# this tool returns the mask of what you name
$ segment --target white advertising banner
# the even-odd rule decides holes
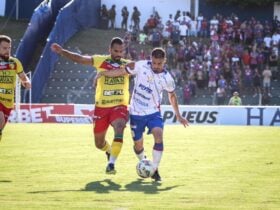
[[[180,106],[181,115],[188,120],[190,124],[205,125],[233,125],[276,126],[280,126],[280,107],[278,106],[225,106]],[[92,123],[92,120],[94,112],[94,105],[74,104],[32,104],[32,106],[23,103],[20,107],[19,117],[21,122],[30,123]],[[177,124],[176,116],[171,106],[165,105],[161,107],[162,116],[166,124]],[[16,122],[17,118],[15,111],[12,111],[8,121],[12,122]]]

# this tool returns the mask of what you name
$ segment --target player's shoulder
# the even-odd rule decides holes
[[[147,60],[138,60],[140,61],[136,61],[135,64],[139,66],[151,66],[151,61]]]
[[[110,55],[103,54],[105,55],[100,54],[96,54],[92,56],[95,58],[93,59],[98,59],[103,60],[101,59],[105,60],[110,58]]]
[[[12,63],[19,65],[22,65],[19,59],[15,57],[11,56],[9,58],[9,62]]]
[[[10,63],[11,62],[20,62],[18,58],[11,56],[9,58]]]

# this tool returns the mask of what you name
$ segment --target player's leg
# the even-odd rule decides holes
[[[121,151],[121,149],[123,144],[123,140],[124,128],[125,130],[127,120],[120,118],[118,119],[117,119],[112,122],[112,126],[114,130],[114,137],[111,148],[111,154],[110,156],[109,163],[113,163],[114,164]]]
[[[101,150],[105,152],[107,156],[107,159],[109,159],[109,155],[111,151],[111,147],[109,143],[105,140],[107,130],[109,126],[108,113],[107,115],[108,111],[109,110],[96,107],[95,109],[94,116],[93,128],[95,144],[96,148]]]
[[[152,132],[154,139],[155,142],[154,143],[152,155],[153,153],[153,164],[155,168],[155,171],[151,178],[155,180],[156,181],[161,181],[161,177],[159,174],[159,170],[158,170],[160,162],[162,157],[163,151],[163,129],[160,127],[154,127],[151,132]]]
[[[115,163],[121,151],[121,150],[123,143],[123,138],[124,130],[126,126],[126,122],[128,121],[128,111],[126,106],[116,106],[118,107],[114,107],[110,110],[109,121],[112,126],[114,130],[114,138],[111,147],[111,152],[108,164],[106,169],[106,173],[112,174],[116,173],[115,168]]]
[[[136,155],[139,160],[145,159],[146,158],[144,149],[143,144],[143,138],[141,138],[137,140],[134,140],[134,148],[133,148]]]
[[[4,114],[1,110],[0,113],[0,140],[1,142],[2,135],[2,131],[5,125],[5,119]]]
[[[1,142],[2,134],[3,130],[8,120],[8,118],[12,109],[7,108],[0,103],[0,140]]]
[[[147,125],[149,129],[149,133],[152,133],[154,138],[154,143],[153,150],[152,155],[153,153],[153,163],[156,170],[153,176],[151,177],[156,181],[161,181],[161,178],[158,171],[159,165],[162,157],[163,151],[163,120],[161,117],[159,112],[154,114],[150,117]]]
[[[155,143],[154,141],[153,152],[153,163],[156,169],[157,168],[158,168],[162,157],[163,149],[163,129],[160,127],[155,127],[152,129],[152,133],[154,138]]]
[[[146,158],[143,143],[143,132],[145,131],[146,121],[145,116],[140,116],[130,115],[130,124],[132,137],[134,141],[134,146],[133,148],[136,155],[139,160]]]

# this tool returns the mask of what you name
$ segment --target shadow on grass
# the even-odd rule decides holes
[[[176,186],[172,186],[161,188],[162,183],[153,181],[151,182],[146,182],[146,181],[142,179],[138,179],[138,180],[132,182],[126,185],[125,186],[125,191],[136,192],[142,192],[146,194],[156,194],[160,192],[165,191],[171,190],[174,188],[178,187],[178,185]]]
[[[13,181],[7,180],[0,180],[0,183],[9,183]]]
[[[161,188],[162,183],[156,182],[147,182],[143,179],[139,179],[128,184],[124,186],[124,188],[120,185],[116,183],[109,179],[103,179],[105,180],[91,182],[87,184],[86,185],[84,189],[78,190],[64,190],[44,191],[36,191],[28,192],[33,194],[40,193],[63,192],[68,192],[66,191],[75,192],[94,192],[102,194],[106,194],[111,192],[112,191],[118,191],[127,192],[125,191],[134,192],[142,192],[146,194],[156,194],[160,192],[165,191],[171,190],[174,188],[178,187],[178,185],[176,186],[171,186],[163,188]]]

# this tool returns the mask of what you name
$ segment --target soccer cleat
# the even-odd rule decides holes
[[[153,179],[155,179],[153,180],[157,182],[161,181],[161,178],[158,172],[158,171],[157,169],[151,177]]]
[[[108,162],[110,158],[110,153],[108,152],[105,153],[107,157]]]
[[[106,168],[106,174],[116,174],[116,171],[113,163],[109,163]]]

